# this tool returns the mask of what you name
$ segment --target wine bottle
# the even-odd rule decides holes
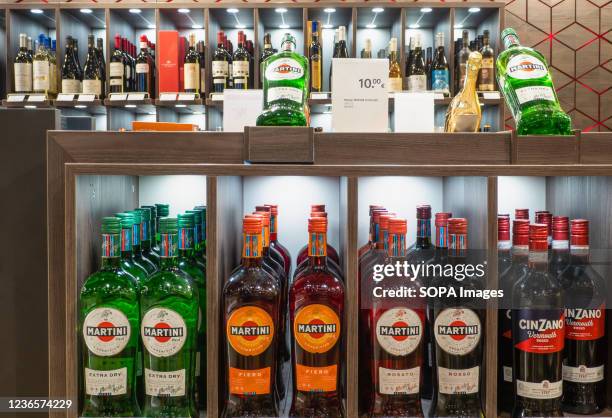
[[[337,31],[338,37],[337,44],[334,49],[334,54],[333,58],[349,58],[348,48],[346,42],[346,26],[340,26]],[[331,84],[332,77],[332,73],[333,63],[330,67],[330,92],[332,88],[332,82]]]
[[[449,67],[446,58],[444,48],[444,32],[439,32],[436,36],[436,50],[432,66],[431,76],[432,80],[432,89],[436,92],[440,92],[446,95],[450,94]]]
[[[399,64],[397,60],[397,38],[391,38],[389,45],[389,80],[388,91],[392,93],[395,92],[402,92],[402,83],[401,70]]]
[[[462,89],[452,100],[447,110],[445,125],[445,132],[477,132],[480,126],[481,116],[481,109],[476,87],[478,72],[481,66],[482,57],[479,52],[475,51],[470,53],[467,63],[467,72],[464,84]]]
[[[197,52],[199,56],[200,62],[200,78],[199,76],[200,84],[200,90],[199,92],[201,97],[205,96],[206,88],[206,77],[205,64],[206,60],[205,51],[205,45],[204,41],[199,41],[197,44]]]
[[[100,98],[102,94],[102,76],[99,63],[98,64],[97,52],[95,46],[95,40],[94,35],[88,35],[88,52],[84,68],[83,89],[83,94],[94,94],[98,98]]]
[[[312,21],[311,40],[309,48],[310,74],[310,92],[320,92],[322,89],[322,65],[323,61],[322,52],[322,47],[319,40],[318,21]]]
[[[125,67],[126,65],[124,53],[122,51],[122,41],[120,35],[116,33],[115,37],[114,50],[110,58],[109,85],[109,89],[110,93],[121,93],[128,90],[128,81],[125,76],[126,72]]]
[[[136,61],[136,86],[135,91],[141,92],[145,92],[149,94],[149,98],[153,97],[152,85],[151,60],[148,51],[148,41],[146,35],[142,35],[140,38],[140,45],[141,49]]]
[[[249,76],[250,58],[248,53],[245,48],[245,35],[243,31],[238,31],[238,42],[236,51],[233,55],[232,66],[232,77],[235,89],[247,89]]]
[[[455,91],[459,91],[463,87],[466,76],[466,69],[467,63],[470,53],[468,38],[469,35],[467,29],[462,32],[461,48],[457,55],[457,66],[455,74],[456,74],[456,78]]]
[[[74,49],[73,57],[75,64],[77,75],[79,80],[82,81],[83,79],[83,70],[80,61],[78,49],[78,39],[74,38],[73,39],[73,51]]]
[[[420,35],[417,34],[415,38],[413,58],[410,66],[410,70],[408,80],[408,90],[418,92],[427,90],[427,79],[422,47],[421,46],[421,40]]]
[[[28,52],[28,44],[27,35],[22,33],[19,37],[19,49],[14,61],[14,89],[15,93],[28,93],[32,91],[32,58]]]
[[[78,72],[76,68],[76,61],[73,56],[74,52],[74,41],[72,37],[68,36],[66,39],[66,48],[65,55],[62,67],[61,82],[61,89],[62,93],[71,94],[77,94],[81,93],[81,81],[78,77]]]
[[[106,84],[107,80],[106,75],[106,65],[104,55],[104,47],[102,38],[97,38],[96,43],[96,49],[98,64],[100,71],[102,84],[101,93],[101,99],[105,97],[106,91]]]
[[[272,48],[271,35],[269,32],[264,35],[264,48],[260,60],[260,82],[263,86],[264,70],[263,72],[264,65],[264,61],[273,54],[277,52],[276,50]]]
[[[489,31],[485,29],[483,37],[483,45],[480,51],[483,58],[482,63],[482,67],[479,74],[478,90],[483,91],[491,91],[495,89],[494,78],[495,80],[494,71],[495,57],[493,49],[489,44]]]
[[[41,93],[46,95],[49,93],[50,83],[50,65],[48,56],[45,47],[45,34],[39,34],[39,42],[36,53],[33,58],[33,91],[36,93]]]
[[[191,33],[189,36],[189,48],[184,59],[184,91],[190,93],[200,93],[200,56],[196,50],[196,45],[195,34]]]
[[[224,34],[221,30],[217,35],[217,48],[213,54],[212,63],[213,92],[222,93],[227,86],[229,71],[229,60],[225,49]]]

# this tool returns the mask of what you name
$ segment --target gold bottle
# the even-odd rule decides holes
[[[475,51],[470,53],[467,64],[466,76],[463,88],[452,100],[447,110],[445,124],[445,132],[478,132],[481,120],[481,109],[476,87],[479,73],[482,63],[482,56],[479,52]]]

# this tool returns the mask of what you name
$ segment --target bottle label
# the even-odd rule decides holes
[[[123,79],[121,78],[111,78],[109,81],[109,85],[112,86],[123,86]]]
[[[562,396],[562,380],[551,382],[547,380],[540,382],[530,382],[519,380],[517,378],[516,389],[517,395],[525,398],[536,399],[554,399]]]
[[[235,78],[244,78],[249,76],[249,62],[247,61],[234,61],[232,65],[232,76]]]
[[[604,380],[604,365],[593,367],[588,367],[584,365],[581,365],[577,367],[573,367],[563,364],[563,380],[566,381],[578,383],[595,383]]]
[[[196,224],[194,227],[194,238],[195,242],[199,243],[203,241],[202,230],[202,225],[200,224]]]
[[[57,65],[51,62],[50,67],[50,89],[53,93],[57,93]]]
[[[376,326],[376,334],[379,345],[388,353],[394,356],[405,356],[413,352],[419,345],[422,339],[423,331],[423,314],[422,309],[419,314],[414,310],[406,308],[394,308],[386,311],[379,317]]]
[[[94,94],[98,96],[102,95],[101,94],[102,85],[101,80],[83,80],[83,84],[82,85],[84,94]]]
[[[179,242],[179,249],[183,250],[192,249],[194,245],[194,234],[192,228],[179,228],[178,234]]]
[[[259,369],[250,369],[248,370],[229,367],[229,390],[231,394],[241,395],[245,396],[264,395],[270,394],[271,390],[271,368],[267,367]]]
[[[229,73],[228,71],[229,67],[228,62],[226,61],[213,61],[212,64],[212,73],[213,77],[227,77]]]
[[[318,367],[307,366],[296,363],[296,376],[297,390],[303,392],[332,392],[337,390],[337,365],[334,365]]]
[[[142,319],[141,332],[143,343],[147,351],[154,357],[168,357],[177,354],[183,347],[187,339],[187,328],[183,317],[178,313],[173,310],[165,308],[152,308],[146,312]]]
[[[320,91],[322,88],[321,64],[320,60],[311,60],[311,84],[313,90]]]
[[[265,73],[265,78],[270,81],[287,80],[293,80],[298,79],[304,76],[304,69],[298,61],[292,58],[287,57],[283,58],[280,58],[273,61],[266,66]]]
[[[426,91],[427,89],[427,80],[426,75],[410,75],[408,78],[408,90],[411,91]]]
[[[541,60],[534,56],[522,53],[514,56],[507,62],[507,75],[516,79],[532,79],[545,77],[549,74],[546,66]]]
[[[394,78],[389,78],[388,91],[391,92],[401,92],[402,90],[402,78],[400,77],[392,77]]]
[[[513,372],[512,367],[507,366],[503,366],[503,380],[506,382],[512,383],[513,377]]]
[[[200,83],[199,77],[200,73],[200,67],[198,63],[184,63],[184,87],[186,91],[188,89],[193,90],[198,90]]]
[[[481,322],[477,314],[472,309],[456,308],[447,308],[440,312],[437,317],[434,324],[434,332],[436,341],[442,350],[452,355],[466,355],[476,348],[481,338],[482,331]]]
[[[465,62],[459,64],[459,89],[461,89],[464,85],[465,80],[467,71],[467,62]]]
[[[78,94],[81,93],[81,83],[79,80],[73,79],[62,79],[62,93],[74,94]]]
[[[538,100],[542,100],[554,102],[556,101],[555,97],[554,92],[551,87],[547,86],[530,86],[526,87],[519,88],[515,90],[519,104],[523,104],[532,101]]]
[[[263,239],[261,235],[257,234],[249,234],[243,233],[243,238],[244,244],[242,258],[257,258],[262,256],[263,243]]]
[[[479,86],[479,90],[484,91],[490,91],[494,90],[494,85],[493,81],[494,77],[494,58],[483,58],[479,76],[480,76]]]
[[[171,258],[176,256],[177,252],[178,245],[177,240],[178,242],[176,234],[166,233],[160,233],[160,258]]]
[[[32,63],[15,63],[14,66],[15,88],[15,92],[30,92],[32,89]]]
[[[120,253],[121,243],[121,239],[119,234],[102,234],[102,258],[110,258],[119,257]]]
[[[546,354],[558,352],[564,349],[565,324],[563,309],[515,309],[512,313],[515,335],[513,339],[519,342],[515,343],[515,347],[522,351],[531,353]]]
[[[281,87],[272,87],[267,90],[267,98],[268,102],[272,102],[278,100],[289,100],[301,105],[303,100],[303,90],[293,87],[289,87],[283,86]]]
[[[104,357],[114,356],[122,352],[128,343],[131,335],[131,329],[129,321],[125,314],[117,309],[108,307],[94,309],[87,314],[83,323],[83,335],[86,346],[94,355]]]
[[[325,353],[334,347],[339,341],[341,333],[341,324],[338,315],[334,310],[327,306],[322,304],[310,304],[299,309],[296,314],[294,321],[294,336],[299,346],[304,350],[310,353]]]
[[[125,72],[125,77],[127,80],[131,79],[132,71],[131,65],[126,65],[124,66]]]
[[[149,64],[147,63],[137,63],[136,66],[136,73],[148,73],[149,71]]]
[[[226,332],[228,341],[232,348],[238,353],[243,356],[258,356],[268,349],[274,340],[275,326],[274,322],[270,314],[260,307],[254,306],[243,306],[232,311],[227,319]]]
[[[479,388],[479,366],[466,369],[451,369],[438,366],[438,375],[439,389],[440,393],[453,395],[472,394],[477,393]]]
[[[136,222],[133,226],[132,235],[132,245],[135,246],[140,246],[141,228],[141,224],[136,224]]]
[[[409,369],[388,369],[383,367],[379,367],[379,383],[378,381],[379,386],[378,390],[380,394],[389,395],[404,395],[419,394],[420,377],[420,367],[417,367]]]
[[[111,62],[110,65],[110,77],[115,77],[122,78],[124,74],[124,67],[123,63],[117,62]]]
[[[146,220],[142,220],[140,232],[140,241],[150,241],[150,221]]]
[[[432,89],[437,92],[442,92],[449,93],[449,74],[448,70],[432,70]]]
[[[85,368],[85,391],[87,395],[100,396],[110,396],[125,395],[127,392],[127,367],[123,367],[123,368],[111,370],[96,370],[88,368]]]
[[[605,304],[596,309],[565,308],[565,338],[573,340],[595,340],[603,337],[605,333]]]
[[[132,230],[130,229],[122,228],[121,233],[121,251],[124,252],[131,252],[132,250]]]
[[[45,91],[49,90],[50,82],[50,66],[48,61],[44,60],[34,60],[33,63],[33,89],[36,91]]]
[[[321,257],[327,255],[327,234],[325,233],[310,232],[309,234],[308,251],[308,255],[314,257]]]
[[[156,371],[146,368],[145,369],[145,391],[148,396],[163,397],[174,397],[185,396],[186,388],[185,369],[182,369],[174,371]]]

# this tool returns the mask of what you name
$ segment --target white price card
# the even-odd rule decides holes
[[[29,95],[27,101],[30,102],[41,102],[45,101],[46,97],[45,95]]]
[[[18,95],[12,94],[7,96],[7,102],[23,102],[25,98],[25,95]]]
[[[354,59],[346,58],[344,59],[333,59],[332,86],[332,128],[334,132],[388,132],[389,119],[388,110],[388,59]]]
[[[435,131],[434,102],[435,93],[431,92],[402,92],[395,94],[394,121],[394,132],[415,132],[422,133]]]
[[[245,126],[255,126],[257,118],[261,113],[263,108],[263,90],[237,90],[229,89],[224,91],[223,100],[223,130],[227,132],[243,132]]]
[[[329,95],[329,93],[325,92],[311,92],[310,95],[310,99],[317,100],[323,100],[328,99]]]
[[[95,94],[80,94],[78,97],[77,101],[80,102],[93,102],[95,99]]]
[[[110,97],[110,101],[123,101],[127,100],[128,95],[126,94],[121,93],[117,93],[115,94],[111,94]]]
[[[439,92],[435,92],[434,95],[434,99],[437,100],[444,100],[444,94]]]
[[[146,93],[132,93],[128,94],[128,100],[132,100],[137,101],[144,100],[145,98]]]
[[[159,100],[162,101],[172,101],[176,100],[177,94],[178,93],[160,93]]]
[[[56,101],[73,101],[74,99],[74,94],[71,94],[61,93],[59,94],[58,95]]]
[[[195,93],[180,93],[178,96],[178,100],[181,101],[191,101],[195,100]]]
[[[497,91],[486,91],[488,92],[483,92],[483,99],[497,100],[500,99],[500,93]]]
[[[223,101],[224,99],[224,94],[222,93],[214,93],[209,97],[214,101]]]

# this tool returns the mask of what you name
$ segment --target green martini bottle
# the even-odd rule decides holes
[[[121,224],[120,218],[108,217],[102,220],[102,258],[100,270],[88,277],[81,289],[79,300],[79,332],[82,355],[82,368],[84,387],[83,409],[80,416],[89,417],[112,416],[132,417],[140,415],[135,389],[137,354],[139,343],[139,303],[137,282],[121,268],[120,248]]]
[[[141,255],[144,262],[149,265],[154,267],[153,272],[157,271],[157,266],[151,253],[151,208],[137,208],[133,211],[139,212],[141,217],[140,232]]]
[[[199,209],[194,209],[192,210],[187,210],[186,213],[194,215],[194,249],[195,257],[196,261],[200,267],[205,270],[205,240],[204,242],[205,232],[203,227],[204,223],[202,220],[205,215],[205,210]]]
[[[146,258],[152,261],[159,268],[159,255],[156,251],[157,227],[157,210],[156,206],[152,205],[148,205],[146,206],[141,206],[142,209],[149,210],[150,214],[149,221],[149,248],[147,249],[143,243],[143,250]]]
[[[141,288],[141,335],[143,343],[145,387],[145,400],[143,404],[143,415],[147,417],[196,417],[197,413],[194,400],[195,358],[197,340],[198,304],[198,293],[197,288],[191,277],[179,268],[178,249],[178,226],[176,218],[162,218],[159,223],[160,243],[160,270],[148,279]]]
[[[155,272],[157,268],[154,263],[144,257],[142,253],[141,237],[143,236],[142,231],[142,216],[140,210],[134,210],[132,211],[126,212],[132,215],[134,219],[134,223],[132,235],[132,243],[133,259],[135,264],[144,268],[148,276]]]
[[[148,276],[146,269],[135,262],[133,256],[133,251],[132,247],[133,241],[133,233],[134,217],[129,213],[116,213],[115,216],[121,219],[121,266],[124,270],[135,278],[139,284],[146,280]]]

